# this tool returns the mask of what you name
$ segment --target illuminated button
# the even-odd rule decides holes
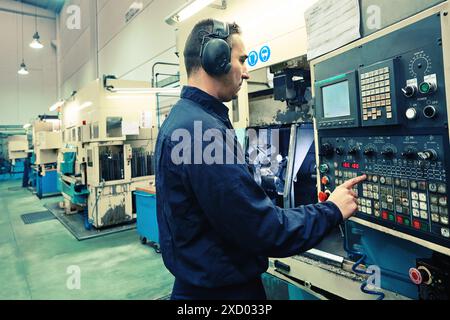
[[[386,118],[389,119],[393,118],[392,117],[392,113],[390,112],[389,112],[386,114]]]
[[[327,192],[319,192],[318,197],[320,202],[324,202],[328,200],[330,194],[329,191]]]
[[[448,217],[449,216],[441,216],[440,218],[440,222],[445,225],[448,225],[449,224]]]
[[[388,213],[385,211],[383,211],[382,214],[382,219],[387,220],[388,218]]]
[[[427,201],[427,195],[424,193],[419,193],[419,200],[425,202]]]
[[[445,195],[444,197],[440,197],[439,200],[439,204],[442,206],[447,206],[447,198]]]
[[[419,194],[416,192],[411,192],[411,199],[414,200],[418,200],[419,198]]]
[[[427,211],[425,211],[421,210],[420,213],[420,218],[426,220],[428,219],[428,215]]]
[[[438,214],[432,213],[431,216],[431,220],[434,222],[438,223],[440,220],[440,218]]]
[[[418,218],[419,216],[420,218],[420,211],[417,209],[413,209],[412,212],[413,216]]]
[[[420,202],[419,205],[420,210],[427,210],[427,203],[425,202]]]
[[[400,224],[404,224],[404,221],[402,216],[397,216],[397,223]]]
[[[442,194],[446,194],[446,185],[444,184],[439,184],[438,187],[438,192]]]
[[[447,228],[441,228],[441,234],[443,237],[450,238],[450,230]]]
[[[422,229],[421,228],[421,222],[417,220],[414,220],[413,223],[413,227],[418,230]]]
[[[410,279],[415,285],[419,285],[422,284],[423,280],[422,275],[419,270],[415,268],[411,268],[409,271],[409,275]]]
[[[437,185],[434,183],[430,183],[429,186],[429,191],[432,192],[436,192],[437,190]]]
[[[405,218],[404,221],[404,225],[408,226],[412,225],[411,224],[410,220]]]
[[[323,176],[325,177],[322,177],[321,182],[324,186],[328,185],[330,181],[328,177],[327,176]]]
[[[374,175],[372,178],[372,181],[375,183],[379,182],[378,181],[378,176]]]
[[[327,173],[329,170],[329,166],[327,164],[324,164],[320,165],[319,169],[321,173]]]
[[[427,183],[424,181],[419,181],[418,185],[420,190],[424,191],[427,190]]]
[[[437,205],[433,204],[430,205],[430,211],[433,213],[437,213],[435,214],[439,213],[439,207]]]
[[[395,220],[395,218],[393,214],[389,214],[388,219],[389,217],[389,221],[394,222]]]

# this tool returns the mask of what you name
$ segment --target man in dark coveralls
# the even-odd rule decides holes
[[[204,135],[208,130],[215,130],[222,135],[217,141],[226,141],[228,133],[233,128],[228,116],[229,110],[223,103],[228,102],[237,96],[243,82],[249,78],[245,62],[247,57],[239,26],[212,20],[203,20],[194,27],[187,41],[184,55],[189,84],[182,89],[181,97],[160,129],[156,147],[156,168],[157,214],[160,233],[160,245],[165,265],[175,277],[172,300],[186,300],[267,299],[260,276],[268,269],[268,257],[287,257],[309,250],[320,242],[334,227],[354,214],[357,209],[356,195],[351,189],[367,177],[363,176],[348,181],[336,189],[326,202],[289,209],[278,208],[255,181],[246,164],[238,161],[231,164],[212,163],[198,158],[196,151],[200,150],[200,158],[210,142],[205,142]],[[223,148],[224,153],[233,152],[235,160],[243,152],[240,145],[232,147],[227,143]],[[182,161],[173,155],[180,155],[179,144],[181,138],[186,138],[192,147],[183,150]]]

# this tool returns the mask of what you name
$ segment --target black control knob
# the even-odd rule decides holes
[[[435,160],[438,158],[437,153],[436,151],[432,149],[429,149],[422,152],[418,152],[418,155],[421,160],[426,160],[430,161]]]
[[[329,143],[323,143],[325,144],[321,145],[320,150],[321,155],[326,157],[330,157],[334,154],[334,150],[332,145]]]
[[[348,152],[349,155],[354,155],[358,154],[359,150],[360,149],[356,146],[352,146],[352,148],[351,146]]]
[[[403,93],[405,97],[410,98],[414,96],[417,92],[418,90],[417,86],[413,85],[408,85],[404,88],[402,88],[402,93]]]
[[[364,155],[370,157],[374,156],[376,152],[374,148],[370,147],[368,149],[367,147],[364,151]]]
[[[408,159],[413,159],[415,158],[417,154],[414,149],[410,148],[406,149],[402,154],[402,156]]]
[[[394,156],[395,155],[395,151],[390,147],[385,148],[382,152],[382,155],[388,158],[390,158]]]
[[[423,112],[424,116],[429,119],[435,118],[437,115],[437,111],[436,107],[429,105],[425,107],[424,106]]]
[[[334,149],[336,150],[335,151],[337,155],[343,155],[345,151],[343,147],[338,147]]]

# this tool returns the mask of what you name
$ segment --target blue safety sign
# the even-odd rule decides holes
[[[253,67],[254,66],[258,63],[258,53],[255,51],[251,51],[248,56],[248,61],[247,59],[249,66]]]
[[[259,54],[259,58],[263,63],[268,61],[269,60],[271,55],[271,51],[269,47],[267,46],[263,46],[265,47],[262,47]]]

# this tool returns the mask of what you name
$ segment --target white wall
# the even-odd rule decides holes
[[[72,91],[78,90],[91,81],[105,74],[111,74],[123,79],[149,81],[151,80],[152,68],[155,62],[162,62],[179,63],[176,53],[174,28],[165,23],[165,17],[182,5],[187,0],[140,0],[143,4],[143,10],[129,22],[125,22],[125,15],[133,0],[69,0],[61,11],[59,25],[59,37],[61,50],[59,60],[61,68],[61,98],[68,97]],[[82,19],[81,30],[68,30],[65,24],[68,16],[66,11],[69,6],[74,4],[80,6]],[[158,67],[157,72],[172,73],[177,72],[179,68],[167,67]]]
[[[3,10],[14,10],[21,11],[20,2],[2,0],[0,4],[0,41],[1,45],[0,52],[0,125],[15,125],[27,123],[40,114],[49,113],[48,108],[57,100],[57,76],[56,51],[51,45],[51,41],[56,39],[56,28],[55,15],[51,12],[38,9],[38,15],[50,17],[52,19],[38,18],[38,29],[44,48],[40,50],[30,49],[29,44],[35,31],[35,18],[24,14],[24,35],[23,40],[21,30],[22,24],[21,15]],[[22,59],[22,41],[24,45],[24,58],[30,74],[26,76],[19,76],[17,72]],[[35,14],[35,7],[24,5],[24,11]]]
[[[249,67],[250,71],[265,67],[273,64],[281,62],[306,54],[307,47],[306,36],[306,28],[304,16],[305,11],[318,0],[227,0],[227,9],[221,10],[210,8],[206,8],[200,12],[184,22],[179,26],[178,47],[180,51],[184,50],[184,44],[193,26],[199,21],[206,18],[212,18],[229,22],[236,22],[241,28],[243,33],[242,36],[248,52],[252,50],[258,51],[264,45],[269,44],[272,50],[270,60],[266,63],[259,63],[254,67]],[[182,80],[186,82],[185,77],[184,63],[182,60]]]
[[[88,0],[71,0],[66,2],[58,18],[58,41],[59,45],[58,60],[58,64],[60,71],[59,78],[60,94],[60,98],[68,98],[72,92],[80,89],[87,83],[97,78],[97,49],[96,6],[96,1]],[[67,20],[72,16],[72,12],[66,11],[73,5],[80,7],[80,29],[69,29],[67,26]]]

